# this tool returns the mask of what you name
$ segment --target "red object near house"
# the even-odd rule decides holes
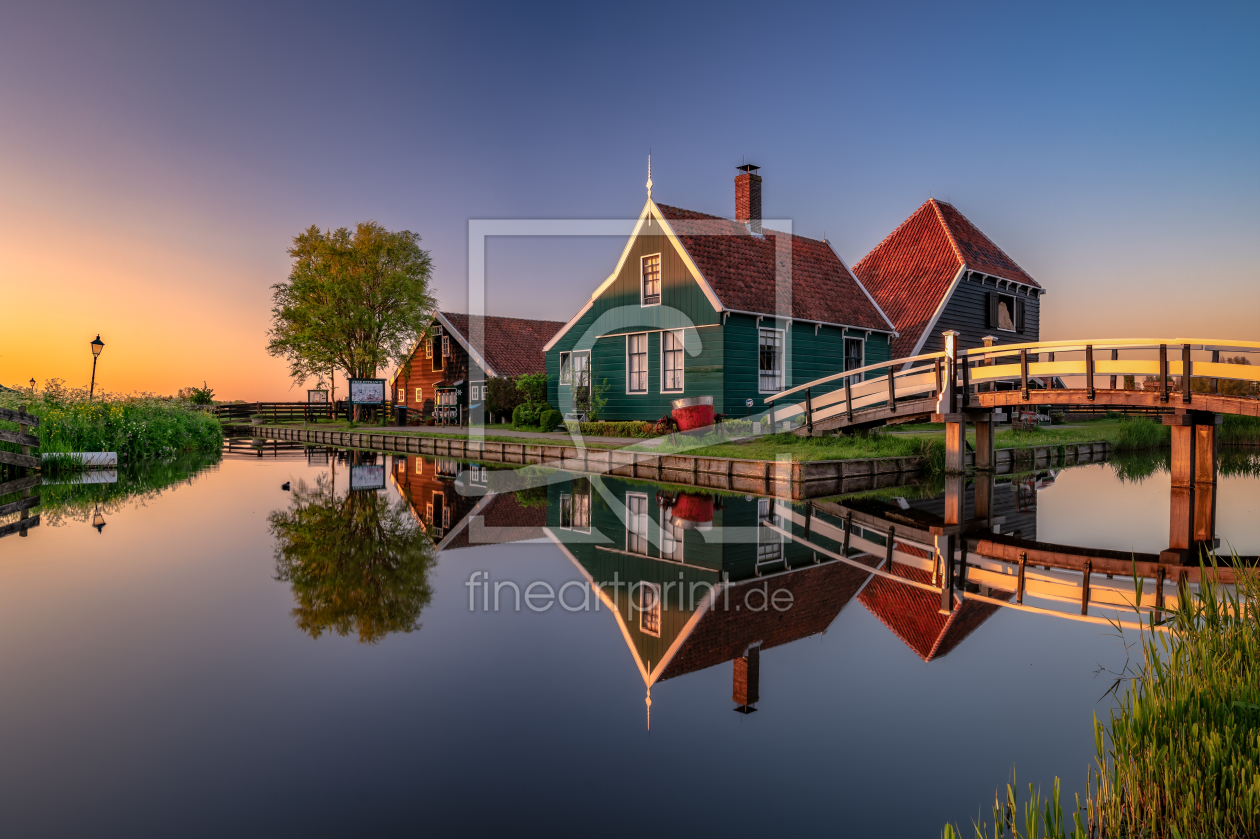
[[[714,517],[715,504],[713,496],[685,493],[681,493],[672,507],[671,516],[677,524],[687,529],[695,529],[700,525],[711,524]]]
[[[713,397],[709,396],[696,397],[673,400],[671,415],[678,424],[680,431],[686,431],[714,425],[715,415],[713,404]]]

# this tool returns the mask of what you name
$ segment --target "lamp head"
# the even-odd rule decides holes
[[[99,334],[95,338],[90,344],[94,357],[99,355],[105,344],[101,340]]]

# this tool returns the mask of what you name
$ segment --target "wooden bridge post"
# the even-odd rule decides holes
[[[1163,417],[1164,424],[1170,426],[1172,441],[1169,548],[1161,554],[1161,561],[1192,564],[1198,561],[1200,549],[1215,550],[1216,477],[1217,473],[1217,426],[1221,421],[1222,415],[1204,412],[1187,412]]]
[[[1117,376],[1113,374],[1110,377],[1110,390],[1115,391],[1117,388]],[[1112,349],[1111,352],[1110,357],[1112,361],[1118,361],[1118,349]]]
[[[973,487],[974,498],[973,511],[977,525],[991,530],[994,512],[993,503],[994,495],[995,477],[993,471],[976,471]],[[978,424],[977,429],[981,428]]]
[[[1092,345],[1087,345],[1085,350],[1086,354],[1086,374],[1087,398],[1090,402],[1095,400],[1095,385],[1094,381],[1095,375],[1095,370]]]
[[[1191,355],[1191,348],[1189,344],[1184,344],[1182,352],[1182,400],[1183,404],[1189,404],[1192,400],[1191,382],[1193,365]]]
[[[977,471],[993,471],[996,467],[995,444],[995,426],[992,412],[974,413],[972,417],[976,434],[975,459],[974,466]]]
[[[1169,374],[1169,369],[1166,344],[1159,344],[1159,390],[1161,403],[1167,403],[1169,398],[1168,382]]]
[[[1211,381],[1211,391],[1214,395],[1219,393],[1219,378],[1213,378]],[[1220,357],[1220,350],[1213,350],[1211,358],[1213,364],[1219,363]]]
[[[1026,349],[1020,349],[1020,355],[1021,377],[1022,401],[1029,401],[1029,378],[1028,355]]]
[[[812,417],[813,409],[810,389],[806,387],[804,402],[805,402],[806,424],[807,432],[811,437],[813,434],[813,421]]]
[[[990,348],[994,346],[998,340],[996,336],[989,335],[982,338],[984,348]],[[985,383],[977,386],[977,392],[987,392],[995,389],[996,385],[992,383]],[[991,366],[997,363],[995,359],[985,359],[980,362],[980,366]]]
[[[932,421],[944,423],[946,430],[946,446],[945,469],[946,473],[961,473],[965,471],[966,425],[965,416],[960,412],[958,394],[958,376],[959,372],[958,343],[959,333],[953,330],[944,331],[945,355],[945,379],[940,397],[937,402],[938,408],[932,417]]]

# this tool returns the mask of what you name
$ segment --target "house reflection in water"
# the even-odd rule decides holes
[[[752,712],[760,699],[759,666],[762,652],[824,632],[854,600],[876,617],[925,662],[947,655],[1001,607],[964,599],[942,615],[939,594],[871,573],[871,569],[887,570],[898,578],[931,586],[935,562],[930,548],[895,537],[890,567],[887,531],[853,522],[849,540],[844,537],[846,510],[859,510],[883,521],[920,523],[940,517],[942,499],[866,498],[804,504],[777,499],[691,492],[634,479],[536,468],[527,480],[537,485],[518,491],[523,475],[512,468],[488,469],[480,464],[413,456],[395,458],[391,474],[396,486],[442,550],[549,537],[571,561],[603,608],[611,612],[644,682],[650,711],[652,687],[659,682],[733,661],[732,700],[737,711]],[[1051,477],[1005,480],[993,487],[993,529],[1036,539],[1036,490]],[[1012,592],[968,584],[969,591],[1008,601]],[[824,549],[821,553],[793,536]]]

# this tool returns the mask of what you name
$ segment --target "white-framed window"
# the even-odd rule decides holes
[[[761,328],[759,332],[759,393],[777,393],[783,389],[784,341],[784,330]]]
[[[442,353],[443,357],[448,357],[451,355],[449,335],[442,335]]]
[[[561,494],[560,499],[560,528],[589,534],[591,530],[590,508],[591,496],[589,483],[584,479],[576,479],[572,485],[573,494]]]
[[[851,370],[858,369],[864,366],[864,340],[860,338],[846,338],[844,340],[844,370]],[[854,385],[859,384],[862,379],[862,375],[858,374],[849,377],[849,383]]]
[[[433,343],[432,339],[425,341],[425,358],[431,359],[433,355]]]
[[[661,392],[682,392],[684,388],[684,343],[682,331],[666,331],[661,333],[662,376],[661,387]]]
[[[572,380],[572,374],[571,353],[562,351],[559,355],[559,384],[571,384]]]
[[[658,638],[660,634],[661,608],[661,589],[658,584],[640,581],[637,586],[637,606],[640,616],[640,632]]]
[[[627,393],[648,393],[648,333],[626,335],[627,369]]]
[[[571,362],[572,370],[571,381],[572,385],[579,387],[586,387],[590,385],[590,354],[588,350],[581,352],[575,352],[571,354]]]
[[[470,467],[470,482],[474,484],[484,486],[487,482],[487,469],[484,465],[478,464],[472,464]]]
[[[631,553],[649,555],[649,535],[650,519],[648,508],[648,495],[641,493],[627,493],[626,498],[627,522],[627,535],[626,550]]]
[[[424,458],[418,456],[415,461],[416,465],[415,474],[418,475],[424,475]]]
[[[672,508],[662,508],[660,523],[660,548],[661,558],[677,562],[684,562],[683,550],[685,529],[679,524],[673,524]]]
[[[418,404],[423,402],[423,387],[415,387],[415,400]]]
[[[761,521],[781,527],[781,520],[775,513],[772,499],[758,499],[758,537],[756,565],[759,566],[783,560],[783,537],[776,532],[760,525]]]
[[[470,385],[470,398],[475,401],[480,399],[480,385]]]
[[[659,305],[661,301],[661,254],[658,253],[641,257],[641,306]]]

